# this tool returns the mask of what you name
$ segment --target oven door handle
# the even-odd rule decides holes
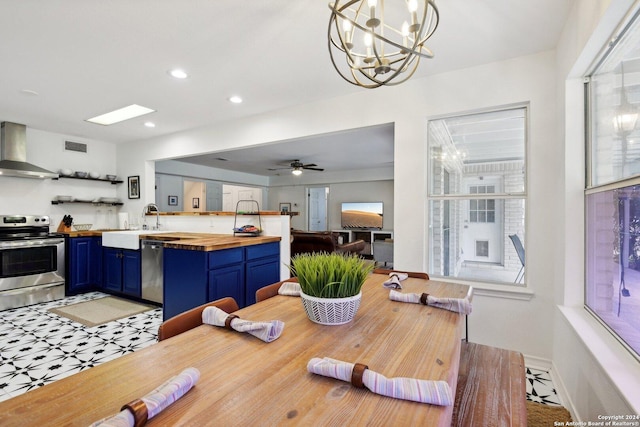
[[[51,246],[60,244],[64,243],[64,238],[50,238],[46,239],[36,239],[20,241],[0,242],[0,250],[4,249],[23,248],[34,247]]]
[[[19,288],[11,289],[3,291],[0,291],[0,295],[4,297],[15,295],[19,295],[33,291],[42,290],[59,286],[64,285],[65,281],[59,281],[61,282],[56,282],[45,284]]]

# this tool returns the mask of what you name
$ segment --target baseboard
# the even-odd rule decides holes
[[[550,371],[550,375],[560,400],[563,405],[570,413],[573,421],[582,422],[577,415],[577,412],[564,383],[561,377],[556,374],[557,371],[553,362],[552,363],[552,367]]]
[[[550,371],[552,368],[552,362],[551,360],[535,356],[528,355],[524,355],[525,366],[532,368],[546,371]]]

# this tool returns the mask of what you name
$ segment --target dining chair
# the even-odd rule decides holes
[[[163,322],[158,329],[158,341],[164,340],[192,329],[202,324],[202,313],[206,307],[213,306],[219,308],[228,313],[236,311],[240,308],[234,298],[230,297],[226,297],[202,305],[179,314]]]
[[[256,303],[265,300],[274,296],[278,294],[278,291],[282,284],[286,282],[298,282],[297,277],[293,277],[282,281],[271,284],[261,288],[256,291]]]
[[[391,270],[383,268],[377,268],[373,270],[373,273],[378,274],[388,274],[395,271],[395,272],[399,272],[406,273],[409,277],[414,278],[418,278],[422,279],[429,280],[429,276],[427,273],[423,272],[412,272],[396,270]]]

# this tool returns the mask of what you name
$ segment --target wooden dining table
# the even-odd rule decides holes
[[[389,290],[381,285],[389,276],[372,273],[363,286],[361,305],[353,321],[339,326],[327,326],[314,323],[306,316],[300,298],[278,295],[235,312],[240,318],[255,321],[280,320],[286,323],[282,335],[269,344],[251,335],[209,325],[203,325],[143,349],[81,372],[0,403],[0,426],[85,426],[118,412],[123,405],[145,395],[187,367],[196,367],[202,375],[196,385],[181,398],[146,423],[150,426],[186,425],[193,426],[360,425],[375,426],[404,425],[447,426],[451,424],[453,406],[438,406],[382,396],[339,380],[308,373],[306,364],[314,357],[327,357],[353,363],[358,362],[387,377],[404,377],[447,381],[455,397],[464,316],[447,310],[416,304],[390,301]],[[468,286],[414,278],[402,281],[402,292],[428,293],[434,296],[464,298],[468,291]]]

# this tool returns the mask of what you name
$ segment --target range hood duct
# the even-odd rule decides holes
[[[21,177],[41,179],[50,178],[59,178],[58,174],[26,162],[26,127],[25,125],[8,122],[1,122],[0,149],[0,176],[4,176]]]

